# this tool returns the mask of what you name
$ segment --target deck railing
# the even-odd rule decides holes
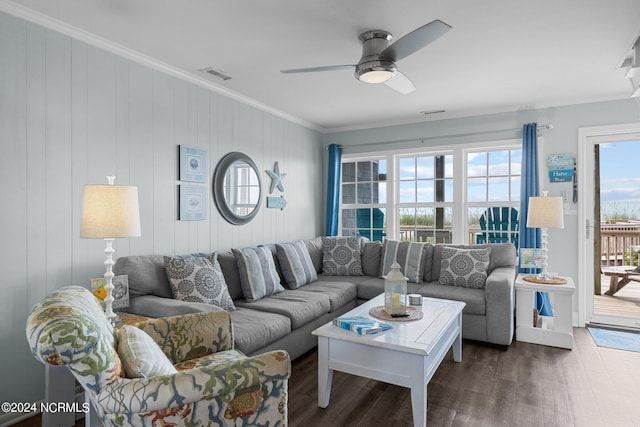
[[[638,265],[638,251],[640,248],[640,223],[626,223],[622,224],[601,224],[601,249],[602,265]],[[449,228],[436,232],[434,240],[434,232],[432,227],[400,226],[400,234],[402,240],[422,241],[427,242],[450,243],[451,241],[451,233]],[[476,235],[481,232],[479,227],[470,226],[468,230],[468,241],[471,245],[476,242]]]
[[[638,257],[637,253],[640,248],[640,224],[602,224],[600,233],[601,235],[601,249],[602,265],[610,266],[611,265],[637,265],[638,261]]]

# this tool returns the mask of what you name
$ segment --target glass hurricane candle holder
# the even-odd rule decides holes
[[[403,316],[407,314],[407,279],[400,270],[400,265],[395,261],[391,266],[389,273],[384,277],[385,281],[385,303],[384,310],[393,317],[396,316]]]

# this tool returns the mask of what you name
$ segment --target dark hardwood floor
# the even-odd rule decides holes
[[[640,353],[597,347],[586,328],[574,328],[574,350],[567,350],[514,341],[508,351],[469,341],[463,342],[463,362],[454,364],[450,351],[428,385],[427,424],[432,427],[449,426],[581,426],[640,426]],[[291,427],[326,426],[412,426],[410,394],[408,389],[336,372],[334,376],[330,405],[325,409],[317,408],[316,353],[312,352],[295,361],[290,382],[289,417]]]
[[[640,425],[640,353],[596,347],[586,328],[574,328],[574,350],[566,350],[514,341],[507,351],[480,343],[465,341],[463,345],[463,362],[453,363],[450,351],[428,386],[427,422],[430,427],[451,426],[539,426],[619,427]],[[289,424],[293,427],[325,426],[330,427],[412,426],[410,394],[408,389],[337,372],[334,375],[330,405],[325,410],[317,407],[317,353],[313,351],[294,361],[289,386]],[[38,426],[40,419],[32,418],[19,426]]]

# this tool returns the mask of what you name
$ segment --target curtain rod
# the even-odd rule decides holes
[[[445,135],[422,137],[412,138],[400,140],[386,141],[382,141],[370,143],[350,144],[347,147],[365,146],[363,145],[370,146],[385,144],[394,144],[415,141],[419,141],[423,143],[427,140],[447,138],[459,138],[480,135],[494,134],[508,132],[522,131],[522,128],[513,128],[511,129],[507,129],[473,132]],[[553,124],[549,123],[544,125],[537,126],[537,130],[545,130],[554,128]],[[329,146],[325,146],[325,150],[328,150]]]

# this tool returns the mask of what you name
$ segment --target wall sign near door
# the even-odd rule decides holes
[[[557,153],[548,155],[548,162],[549,178],[551,183],[566,182],[572,182],[574,174],[575,156],[571,153]]]

